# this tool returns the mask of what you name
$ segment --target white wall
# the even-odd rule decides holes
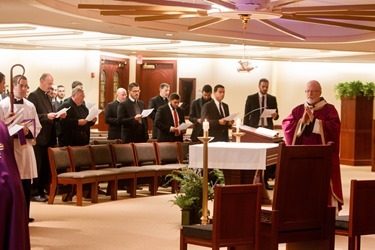
[[[258,82],[260,78],[268,78],[270,82],[270,88],[269,93],[277,96],[280,118],[275,124],[281,124],[282,119],[288,115],[293,107],[305,101],[304,87],[307,82],[313,79],[317,80],[322,84],[323,95],[327,101],[335,105],[340,113],[340,101],[335,98],[333,90],[336,83],[344,81],[360,80],[364,82],[375,81],[374,64],[325,63],[307,63],[285,62],[253,61],[251,65],[257,67],[249,73],[237,73],[238,60],[230,59],[213,59],[201,58],[197,59],[187,58],[174,59],[178,61],[177,78],[196,78],[196,97],[200,97],[200,90],[204,84],[223,84],[226,88],[226,95],[224,101],[229,104],[231,114],[238,112],[243,116],[246,97],[258,91]],[[87,103],[97,103],[100,61],[100,52],[75,50],[66,51],[56,50],[49,51],[41,50],[0,50],[2,61],[0,61],[0,71],[4,73],[9,84],[11,66],[17,63],[24,64],[31,91],[37,88],[40,75],[45,72],[50,72],[53,76],[56,84],[64,84],[67,90],[67,97],[71,92],[71,83],[75,80],[83,81]],[[130,82],[135,81],[135,66],[136,60],[135,56],[130,56]],[[14,75],[21,73],[18,68],[14,71]],[[155,58],[155,60],[165,59],[172,60],[174,58]],[[95,77],[91,79],[91,72],[95,72]]]

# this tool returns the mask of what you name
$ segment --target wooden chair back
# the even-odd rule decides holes
[[[158,162],[155,147],[153,142],[147,142],[143,143],[135,143],[133,144],[136,158],[136,162],[138,166],[150,165],[154,165],[158,164]]]
[[[350,206],[349,209],[349,218],[342,216],[338,216],[336,222],[336,234],[340,235],[344,235],[349,237],[348,244],[348,250],[356,249],[360,250],[361,235],[375,234],[375,214],[374,210],[375,204],[375,199],[372,198],[375,192],[375,180],[351,180]],[[338,228],[338,222],[341,222],[341,228]]]
[[[94,163],[96,169],[107,168],[112,168],[114,165],[111,152],[110,145],[106,144],[98,144],[96,145],[90,145],[89,147],[91,154],[93,163]]]
[[[278,243],[299,242],[313,240],[318,240],[329,239],[332,248],[334,245],[334,208],[328,206],[333,148],[333,144],[323,145],[306,145],[286,146],[283,142],[279,148],[279,156],[277,165],[274,192],[273,197],[272,212],[262,210],[262,243],[265,247],[262,249],[277,249]]]
[[[71,164],[68,151],[66,147],[58,147],[54,148],[49,148],[48,151],[50,165],[51,175],[52,178],[57,178],[57,174],[60,173],[66,172],[70,172],[72,171],[71,166]]]
[[[179,152],[178,143],[174,142],[157,142],[156,144],[155,142],[156,147],[158,162],[159,165],[169,164],[180,163],[180,156]]]
[[[114,164],[116,167],[123,166],[135,166],[136,164],[135,156],[133,147],[132,143],[128,143],[126,144],[112,144],[111,146]]]
[[[74,171],[89,170],[93,170],[95,167],[93,163],[90,150],[88,146],[68,146],[68,151],[70,156],[70,160],[73,170]]]
[[[214,201],[213,220],[212,225],[201,225],[183,226],[181,230],[180,243],[180,249],[187,249],[187,244],[191,244],[209,247],[213,249],[218,249],[221,247],[228,247],[246,246],[246,249],[259,249],[259,239],[260,219],[261,199],[262,193],[260,184],[246,184],[242,185],[237,185],[215,186],[214,195]]]

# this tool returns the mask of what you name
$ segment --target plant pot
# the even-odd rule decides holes
[[[182,209],[181,212],[181,225],[189,225],[198,224],[201,222],[199,213],[198,213],[193,209]]]

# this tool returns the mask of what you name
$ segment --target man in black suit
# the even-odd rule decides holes
[[[94,125],[97,120],[96,116],[93,120],[89,121],[85,119],[90,112],[84,104],[84,97],[85,97],[83,89],[77,87],[73,89],[71,98],[62,104],[59,109],[60,110],[64,108],[70,108],[67,112],[66,118],[60,121],[61,133],[59,140],[59,147],[68,146],[83,146],[89,144],[90,136],[90,127]]]
[[[158,131],[158,130],[155,125],[155,119],[156,113],[158,108],[168,103],[168,98],[170,90],[170,85],[167,83],[161,83],[159,89],[159,95],[156,96],[150,99],[149,102],[148,108],[150,109],[153,108],[153,110],[151,114],[148,116],[153,120],[152,129],[152,139],[157,139]]]
[[[34,201],[47,201],[44,190],[48,188],[50,175],[50,168],[48,154],[48,147],[54,147],[56,144],[56,138],[55,121],[57,114],[53,110],[52,104],[48,93],[53,83],[53,77],[48,73],[44,73],[40,78],[40,83],[37,89],[29,94],[28,98],[34,105],[38,114],[39,120],[42,126],[42,128],[36,139],[36,144],[33,146],[37,164],[38,179],[33,183],[34,193],[30,200]],[[60,118],[65,118],[67,114],[62,114]]]
[[[269,81],[263,77],[259,82],[258,87],[260,92],[248,96],[246,102],[245,109],[244,124],[255,128],[262,127],[268,128],[270,129],[274,129],[273,120],[277,120],[279,118],[276,97],[271,95],[267,94],[269,86]],[[268,109],[276,109],[276,112],[272,114],[272,117],[264,118],[260,118],[260,116],[266,107]]]
[[[118,105],[117,115],[119,123],[122,125],[121,134],[121,139],[123,143],[136,142],[146,142],[148,139],[148,130],[147,117],[142,117],[141,114],[145,107],[145,104],[139,100],[140,92],[140,88],[139,84],[135,83],[131,83],[128,87],[128,91],[129,95],[128,99]]]
[[[108,104],[105,111],[105,122],[109,125],[108,134],[108,138],[106,139],[112,140],[117,139],[121,139],[121,124],[119,124],[117,116],[118,104],[126,100],[127,94],[126,90],[123,88],[119,88],[116,93],[116,100],[112,102],[108,103]]]
[[[157,141],[160,142],[166,142],[183,141],[183,134],[186,133],[186,130],[180,130],[177,128],[180,124],[184,123],[184,114],[183,110],[179,106],[180,96],[176,93],[172,93],[169,98],[169,103],[158,108],[155,118],[155,125],[158,130]]]
[[[268,94],[269,82],[266,78],[260,79],[258,84],[259,92],[248,96],[246,102],[245,109],[244,124],[255,128],[264,127],[270,129],[274,129],[273,120],[277,120],[279,117],[276,97]],[[274,189],[268,184],[268,179],[270,178],[274,179],[276,165],[268,166],[264,172],[264,181],[266,189],[270,190]],[[270,109],[276,109],[276,112],[272,114],[272,117],[264,118],[260,118],[261,114],[265,108]]]
[[[57,111],[64,101],[65,93],[65,87],[62,85],[58,85],[57,87],[57,91],[55,99],[55,101],[53,102],[55,110]]]
[[[201,119],[203,120],[207,119],[209,123],[209,135],[215,138],[211,141],[220,141],[229,142],[228,130],[232,125],[234,121],[227,121],[222,118],[229,116],[229,107],[226,103],[222,102],[225,96],[225,87],[219,84],[214,87],[214,98],[210,101],[203,105]]]
[[[199,136],[203,136],[202,122],[201,116],[202,106],[206,103],[210,101],[211,101],[212,87],[209,85],[204,85],[202,89],[202,97],[197,99],[192,102],[190,110],[189,119],[194,125],[192,132],[190,137],[193,142],[199,142],[198,138]]]

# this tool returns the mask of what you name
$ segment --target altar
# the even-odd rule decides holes
[[[223,171],[225,179],[225,184],[243,184],[262,183],[262,174],[266,167],[277,163],[279,143],[244,143],[222,142],[208,143],[208,169],[218,168]],[[201,144],[189,145],[189,167],[194,168],[203,168],[203,145]],[[272,204],[268,193],[264,185],[263,184],[263,204]]]

